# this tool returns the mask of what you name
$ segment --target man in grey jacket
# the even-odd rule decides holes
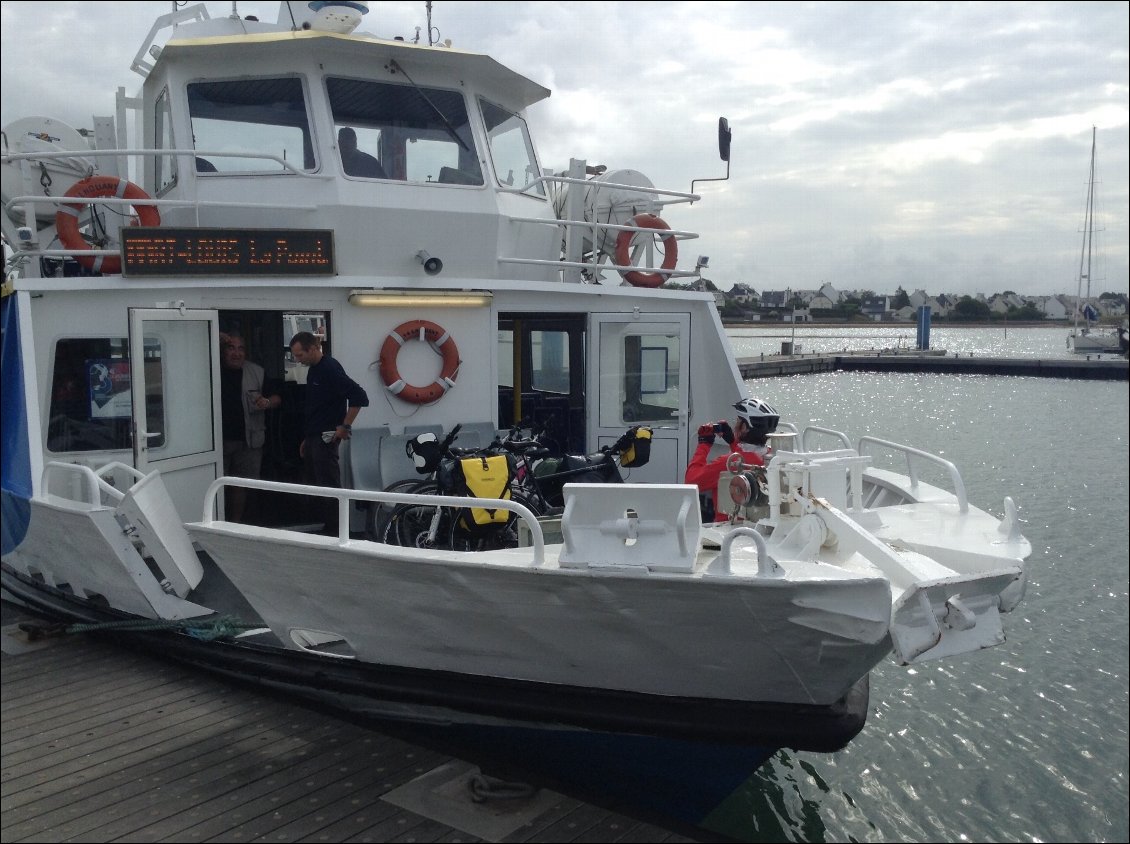
[[[221,396],[224,468],[225,475],[252,478],[260,477],[263,447],[266,436],[266,411],[281,406],[281,396],[265,393],[265,374],[262,366],[247,360],[246,342],[239,334],[221,334]],[[244,516],[247,489],[230,485],[225,492],[225,518],[230,521],[241,522]]]

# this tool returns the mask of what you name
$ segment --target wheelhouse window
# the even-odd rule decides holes
[[[457,91],[343,78],[328,77],[326,83],[343,170],[350,177],[480,186],[484,183],[463,95]],[[352,148],[354,136],[356,140],[356,153]]]
[[[480,107],[487,133],[491,158],[497,180],[501,185],[525,191],[541,176],[528,128],[523,118],[489,101],[480,99]],[[544,183],[538,182],[528,192],[544,197],[546,193]]]
[[[159,95],[154,107],[154,147],[157,151],[175,149],[175,140],[173,134],[171,109],[168,89],[164,89]],[[157,154],[154,161],[154,182],[158,196],[175,184],[178,177],[178,156]]]
[[[246,173],[280,173],[288,169],[277,158],[298,170],[313,170],[316,163],[302,80],[288,77],[249,79],[233,81],[193,83],[187,86],[194,148],[206,153],[196,158],[197,172]],[[221,156],[207,156],[208,151],[226,153]]]
[[[128,341],[124,338],[70,338],[58,340],[55,347],[47,437],[47,449],[52,452],[75,452],[128,450],[132,448],[131,431],[132,397]],[[159,400],[154,399],[162,394],[161,348],[159,341],[147,338],[144,355],[148,385],[154,396],[147,396],[146,427],[152,447],[163,446],[165,429],[163,408]]]

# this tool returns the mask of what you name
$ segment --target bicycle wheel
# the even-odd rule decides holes
[[[459,509],[448,525],[446,547],[460,551],[482,551],[518,547],[517,514],[512,514],[506,523],[486,528],[480,527],[471,527],[471,513],[466,509]],[[528,508],[535,516],[539,515],[539,509],[532,499],[511,490],[511,500]]]
[[[385,543],[405,547],[432,548],[449,548],[450,526],[452,519],[451,508],[419,504],[398,504],[392,511],[383,532],[382,539]],[[437,491],[434,483],[426,482],[426,487],[411,490],[423,494],[433,494]]]
[[[377,541],[384,541],[385,531],[389,520],[397,505],[393,503],[372,502],[366,513],[366,519],[365,530],[367,538]],[[395,482],[384,488],[384,492],[412,492],[433,493],[436,489],[433,481],[407,478]]]

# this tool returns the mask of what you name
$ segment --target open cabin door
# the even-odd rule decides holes
[[[682,483],[688,458],[690,314],[653,314],[610,313],[593,315],[592,335],[597,341],[589,376],[589,394],[596,397],[595,446],[612,445],[630,425],[646,425],[654,431],[648,465],[621,472],[629,482]]]
[[[200,521],[205,492],[210,484],[222,474],[223,458],[219,406],[219,369],[218,312],[210,310],[158,309],[129,309],[129,330],[134,466],[144,474],[158,469],[182,521]]]

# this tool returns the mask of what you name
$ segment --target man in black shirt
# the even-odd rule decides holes
[[[347,375],[340,363],[322,351],[321,340],[310,332],[299,332],[289,343],[295,361],[309,367],[305,392],[305,420],[300,451],[303,461],[304,481],[309,484],[337,488],[341,487],[338,449],[340,441],[351,438],[351,427],[361,408],[368,406],[369,400],[363,388]],[[337,536],[337,504],[335,499],[327,499],[325,532]]]

